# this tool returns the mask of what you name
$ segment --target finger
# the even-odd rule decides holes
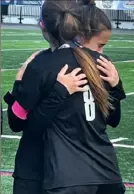
[[[86,78],[86,75],[84,74],[78,74],[80,75],[76,76],[77,80],[80,80]]]
[[[111,68],[117,71],[115,66],[110,60],[109,62],[109,66],[113,67]]]
[[[71,72],[71,76],[76,76],[78,73],[79,72],[81,71],[81,68],[77,68],[75,69]]]
[[[109,71],[101,66],[99,65],[97,65],[97,68],[102,72],[108,76],[109,75]]]
[[[65,75],[65,74],[68,69],[68,65],[67,64],[60,70],[59,74],[64,75]]]
[[[109,79],[111,78],[100,75],[101,78],[105,81],[109,82],[111,80]]]
[[[102,61],[103,60],[97,59],[97,62],[106,69],[110,69],[110,64],[107,63]]]
[[[80,80],[82,81],[78,81],[77,80],[76,85],[79,86],[83,85],[89,82],[86,80]]]
[[[78,87],[76,88],[76,92],[83,92],[88,91],[88,85],[87,85],[83,87]]]
[[[115,67],[113,63],[102,56],[100,56],[100,58],[103,62],[107,64],[109,68],[111,68]]]
[[[100,56],[100,58],[103,62],[108,63],[110,61],[108,60],[102,56]]]

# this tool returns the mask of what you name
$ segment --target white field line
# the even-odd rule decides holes
[[[16,69],[1,69],[1,72],[10,71],[16,71],[20,68]]]
[[[115,147],[127,148],[131,148],[134,149],[134,145],[130,145],[120,144],[113,144],[114,148]]]
[[[21,66],[19,68],[17,65],[17,67],[13,69],[9,68],[1,69],[1,72],[10,71],[16,71],[20,69],[20,68],[24,63],[20,63],[19,65]]]
[[[112,63],[129,63],[134,62],[134,60],[126,60],[124,61],[116,61]]]
[[[2,40],[5,42],[10,42],[8,41],[13,42],[18,42],[23,41],[32,42],[30,41],[34,42],[38,42],[36,43],[41,42],[42,42],[41,38],[40,40],[33,40],[35,39],[31,40],[33,39],[29,40],[25,39],[17,40],[13,39],[15,40],[11,39],[13,40]],[[44,41],[45,41],[45,40],[44,39]]]
[[[6,109],[2,109],[3,112],[7,111],[7,107]]]
[[[21,139],[21,136],[8,135],[1,135],[2,138],[13,139]]]
[[[134,149],[134,145],[130,145],[120,144],[113,144],[114,147],[126,148],[130,148]],[[21,137],[21,136],[7,135],[1,135],[2,138],[9,139],[19,139],[20,141]],[[126,139],[126,138],[125,137],[125,139]]]
[[[21,136],[7,135],[1,135],[2,138],[13,139],[21,139]],[[111,142],[114,143],[125,140],[129,139],[127,138],[118,138],[116,139],[112,139]]]
[[[13,69],[7,68],[3,69],[1,69],[1,72],[10,71],[17,71],[19,68],[14,69],[13,67]],[[127,60],[125,61],[116,61],[112,63],[129,63],[134,62],[134,60]],[[23,63],[20,63],[20,65],[23,65]],[[129,70],[133,72],[134,70]],[[45,47],[45,49],[46,49],[46,48]]]
[[[111,139],[112,144],[113,143],[119,142],[124,140],[128,140],[128,138],[124,138],[120,137],[121,138]]]
[[[17,37],[15,36],[19,37],[20,36],[24,36],[28,37],[28,35],[34,36],[38,36],[42,37],[42,35],[38,33],[29,33],[25,34],[27,33],[21,34],[17,34],[19,33],[11,34],[13,33],[9,34],[11,33],[6,34],[2,33],[1,36],[5,36],[3,37],[8,36],[6,37],[11,36]],[[9,39],[9,41],[10,41],[10,40]]]
[[[134,92],[130,92],[132,93],[126,93],[126,96],[129,96],[134,95]]]
[[[18,32],[14,32],[10,33],[9,32],[5,34],[5,32],[4,34],[2,31],[1,36],[7,37],[5,36],[16,36],[14,37],[18,36],[16,37],[22,36],[26,36],[27,37],[29,35],[34,36],[38,36],[42,37],[41,33],[36,32],[38,33],[22,33],[18,34]],[[111,42],[119,42],[117,41],[126,42],[134,42],[134,40],[130,40],[132,39],[128,40],[126,39],[125,41],[123,36],[122,38],[118,39],[112,39],[108,41]],[[18,41],[20,40],[16,39],[14,40],[18,40]],[[8,40],[11,41],[13,40]],[[8,41],[7,39],[6,41]]]
[[[13,51],[28,51],[32,50],[30,51],[35,50],[39,50],[43,48],[30,48],[24,49],[26,48],[18,49],[20,48],[15,48],[13,49],[1,49],[2,52]],[[124,48],[129,49],[134,49],[134,47],[115,47],[118,49]],[[105,48],[109,49],[110,48],[114,48],[115,46],[114,45],[112,46],[109,45],[109,46]],[[45,49],[47,49],[46,47]]]
[[[124,42],[134,42],[134,40],[124,40],[112,39],[113,40],[109,40],[109,42],[119,42],[117,41]]]
[[[115,48],[115,45],[108,45],[108,46],[104,48],[106,49],[112,48],[112,49],[114,48],[119,49],[123,49],[121,48],[126,49],[134,49],[134,46],[128,46],[130,47],[126,46],[118,47],[116,46]]]
[[[26,48],[22,49],[14,48],[16,49],[2,49],[0,50],[4,52],[7,51],[30,51],[35,50],[48,49],[46,48],[28,48],[24,49]]]
[[[134,92],[130,92],[132,93],[126,93],[126,96],[129,96],[134,95]],[[7,111],[7,108],[1,110],[4,112]]]
[[[7,135],[1,135],[2,138],[13,139],[20,139],[21,137],[21,136]],[[112,139],[111,142],[114,143],[125,140],[129,139],[127,138],[118,138],[116,139]]]

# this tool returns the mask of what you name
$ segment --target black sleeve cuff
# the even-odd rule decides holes
[[[111,96],[116,99],[118,100],[122,100],[126,98],[125,92],[123,87],[122,82],[120,79],[119,82],[116,86],[111,88],[110,91]]]
[[[14,96],[11,94],[9,93],[11,92],[7,92],[4,97],[4,101],[10,106],[12,106],[14,104],[15,100]]]
[[[16,99],[15,98],[15,94],[16,94],[18,89],[21,82],[21,80],[15,80],[13,87],[12,94],[9,92],[6,93],[4,97],[4,101],[10,106],[12,106],[14,103]]]
[[[49,96],[50,97],[52,95],[57,97],[58,98],[60,99],[58,100],[63,100],[69,96],[71,95],[69,93],[65,86],[60,83],[61,82],[56,81],[56,82]]]
[[[12,94],[14,96],[15,96],[18,90],[21,83],[21,80],[15,80],[13,87]]]

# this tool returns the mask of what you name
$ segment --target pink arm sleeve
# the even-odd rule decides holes
[[[12,106],[12,110],[15,115],[19,118],[23,120],[26,120],[27,118],[28,111],[23,108],[16,100]]]

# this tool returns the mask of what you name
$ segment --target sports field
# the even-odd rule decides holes
[[[108,44],[105,48],[105,52],[113,61],[119,72],[124,84],[125,90],[127,95],[127,99],[122,103],[122,119],[120,125],[116,129],[108,128],[108,133],[116,148],[117,153],[122,176],[127,188],[126,194],[134,194],[134,35],[120,34],[114,34]],[[41,48],[48,48],[48,43],[44,41],[41,34],[39,30],[11,29],[3,29],[2,32],[2,94],[4,95],[6,91],[11,90],[15,76],[17,70],[28,57],[35,51]],[[2,162],[1,171],[2,179],[1,177],[2,185],[2,194],[12,194],[12,182],[11,173],[14,167],[14,158],[21,134],[13,134],[10,130],[7,123],[6,108],[7,108],[3,101],[3,110],[4,122],[3,126],[2,149]]]

